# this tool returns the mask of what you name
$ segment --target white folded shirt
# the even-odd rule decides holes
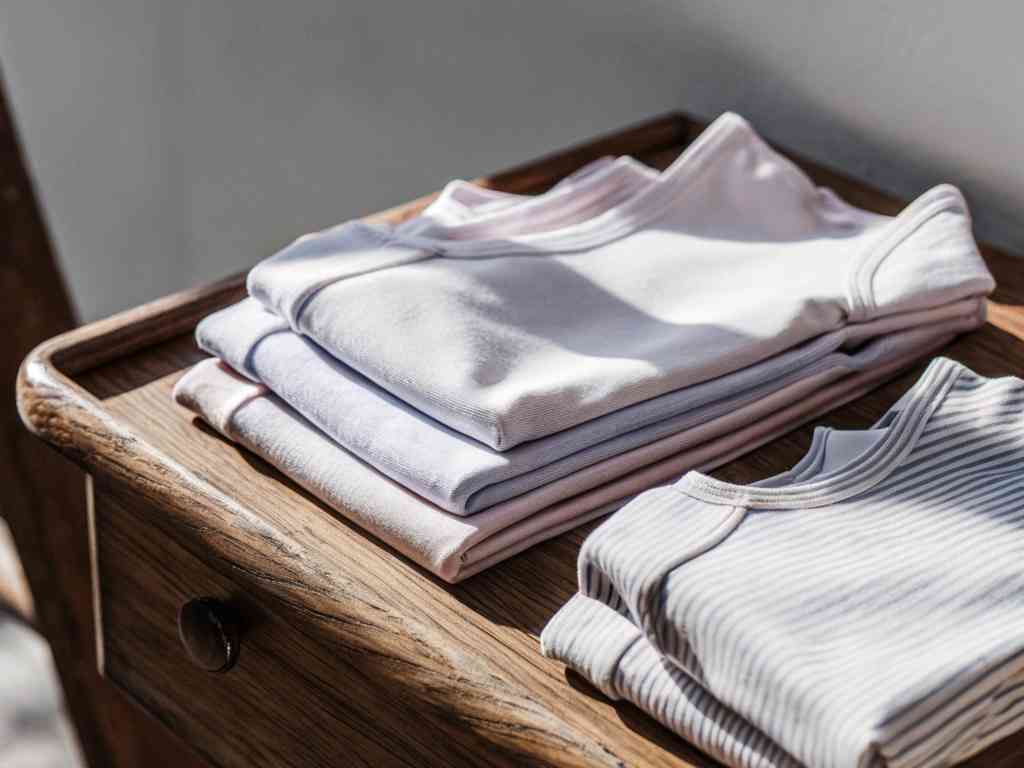
[[[554,618],[542,635],[543,651],[570,664],[612,696],[633,700],[708,752],[736,768],[788,768],[796,763],[817,768],[922,768],[959,762],[1024,726],[1024,603],[1020,572],[1024,556],[1024,382],[1016,378],[987,379],[940,357],[874,427],[862,432],[818,429],[807,456],[786,473],[749,486],[738,486],[692,472],[673,485],[642,494],[590,535],[580,553],[580,593]]]
[[[496,211],[484,220],[433,226],[419,234],[352,222],[300,240],[251,270],[248,282],[251,295],[321,347],[392,394],[448,426],[502,451],[637,404],[745,368],[844,325],[941,305],[989,292],[994,285],[972,239],[967,208],[955,187],[936,187],[893,219],[856,209],[819,187],[757,137],[741,118],[728,114],[719,119],[664,172],[625,189],[593,183],[610,169],[599,169],[563,194],[564,207],[543,202]],[[523,210],[537,226],[523,231]]]

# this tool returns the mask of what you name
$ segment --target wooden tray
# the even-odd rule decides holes
[[[294,718],[296,706],[329,717],[328,707],[356,674],[371,670],[395,719],[378,725],[400,747],[411,729],[433,729],[440,746],[421,764],[476,765],[709,765],[713,763],[630,705],[610,703],[562,666],[540,657],[537,636],[546,622],[574,591],[577,547],[592,526],[558,537],[457,586],[449,586],[415,566],[316,501],[263,462],[197,425],[170,400],[171,389],[182,372],[202,357],[191,333],[199,318],[244,296],[241,274],[202,288],[186,291],[62,335],[38,347],[23,364],[18,383],[19,407],[28,427],[92,473],[98,486],[133,498],[149,537],[163,536],[236,585],[273,615],[286,616],[305,635],[337,656],[332,678],[310,683],[279,715]],[[629,154],[662,168],[703,128],[696,120],[673,114],[479,181],[490,187],[520,193],[537,193],[599,155]],[[196,687],[185,700],[171,700],[146,678],[147,669],[115,667],[107,659],[107,674],[203,752],[225,765],[292,765],[298,759],[264,744],[259,754],[234,732],[247,726],[224,719],[222,743],[215,743],[198,718],[219,718]],[[983,249],[998,282],[987,327],[953,343],[945,352],[986,376],[1024,371],[1024,280],[1017,260],[993,248]],[[806,451],[812,426],[808,425],[713,473],[732,482],[745,483],[787,468]],[[875,420],[921,372],[920,367],[822,420],[838,427],[861,428]],[[857,206],[894,214],[903,204],[866,186],[796,158],[811,176]],[[976,766],[1024,765],[1024,739],[1009,739],[969,763]],[[413,216],[434,198],[430,195],[369,218],[394,222]],[[324,750],[331,750],[330,734],[322,735]]]

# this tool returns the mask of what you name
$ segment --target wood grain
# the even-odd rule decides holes
[[[386,764],[404,759],[375,742],[374,731],[404,721],[417,733],[393,734],[396,743],[422,750],[420,765],[709,765],[713,764],[631,707],[612,704],[538,652],[537,633],[575,588],[575,556],[587,528],[556,538],[457,586],[446,585],[330,511],[257,458],[225,442],[172,404],[169,391],[183,370],[201,357],[190,338],[191,327],[200,316],[240,295],[239,279],[162,301],[56,339],[38,349],[22,367],[19,390],[21,412],[31,428],[98,476],[97,541],[108,673],[221,765],[325,765],[332,745],[319,744],[291,760],[267,741],[275,722],[229,717],[228,694],[200,685],[168,650],[177,601],[202,594],[241,600],[269,629],[256,635],[253,657],[244,636],[239,666],[220,681],[244,671],[235,696],[283,702],[275,725],[282,743],[291,743],[285,713],[333,729],[342,713],[350,713],[354,751]],[[985,255],[1000,282],[989,326],[954,343],[946,352],[986,375],[1024,370],[1024,284],[1014,258],[988,248]],[[700,126],[677,115],[618,136],[483,182],[510,191],[539,191],[592,157],[626,152],[663,167]],[[811,428],[804,427],[716,472],[733,482],[747,482],[790,466],[806,449]],[[918,374],[920,368],[828,416],[831,424],[861,428],[878,417]],[[892,213],[900,203],[822,168],[804,164],[812,176],[863,207]],[[1018,766],[1024,759],[1024,737],[1008,740],[970,762],[975,766]],[[157,649],[135,671],[129,661],[141,658],[125,627],[143,626]],[[387,214],[398,220],[425,204],[423,199]],[[125,599],[131,593],[151,596],[152,608]]]

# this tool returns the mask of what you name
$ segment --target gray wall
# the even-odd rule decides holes
[[[969,195],[980,235],[1024,252],[1024,139],[1024,96],[1018,55],[1024,10],[1020,3],[798,1],[562,0],[400,2],[396,0],[294,0],[290,2],[122,0],[8,0],[0,12],[0,57],[56,243],[84,319],[89,319],[246,267],[296,235],[427,192],[454,176],[474,176],[670,108],[681,108],[709,117],[727,108],[742,112],[765,136],[907,197],[940,180],[960,184]]]

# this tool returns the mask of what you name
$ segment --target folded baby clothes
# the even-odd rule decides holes
[[[346,517],[445,580],[458,582],[531,546],[617,509],[635,494],[678,477],[691,468],[713,468],[778,437],[803,422],[862,395],[904,367],[948,342],[949,335],[914,339],[912,343],[894,345],[865,369],[832,381],[807,379],[710,421],[705,434],[719,436],[662,457],[657,449],[640,458],[638,470],[613,469],[614,479],[575,496],[551,503],[547,486],[467,517],[448,513],[366,465],[261,386],[241,378],[221,362],[211,359],[200,362],[182,377],[175,388],[175,399],[224,435],[257,454]]]
[[[249,294],[328,352],[397,397],[448,426],[500,450],[555,433],[646,400],[739,370],[843,326],[986,294],[994,285],[972,239],[967,208],[955,187],[938,186],[891,219],[854,208],[813,183],[791,163],[768,147],[740,117],[727,114],[715,122],[665,171],[624,194],[563,195],[568,208],[536,203],[537,230],[523,229],[515,207],[495,212],[496,221],[441,225],[422,235],[352,222],[300,240],[251,270]]]
[[[898,314],[846,326],[755,365],[712,380],[649,400],[546,437],[500,452],[443,425],[390,394],[322,350],[309,339],[292,332],[285,322],[250,299],[205,318],[196,329],[199,345],[241,373],[266,386],[342,446],[389,477],[449,512],[468,515],[546,486],[543,507],[582,492],[650,462],[718,436],[713,430],[725,427],[714,419],[803,382],[812,388],[895,357],[905,357],[930,340],[977,327],[984,319],[984,301],[969,299],[933,309]]]
[[[731,766],[790,766],[793,761],[817,768],[911,768],[957,763],[1024,726],[1024,604],[1020,565],[1024,558],[1024,382],[1015,378],[987,379],[940,357],[875,426],[861,433],[818,429],[807,456],[787,473],[749,486],[737,486],[693,471],[673,485],[642,494],[589,536],[580,553],[580,594],[544,629],[544,651],[570,664],[611,694],[659,711],[662,720],[696,742],[708,733],[708,748]],[[705,728],[696,717],[715,721]]]

